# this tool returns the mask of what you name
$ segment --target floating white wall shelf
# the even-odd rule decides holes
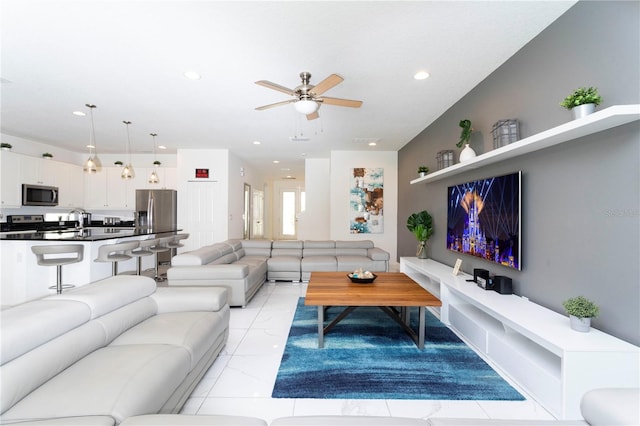
[[[424,177],[411,180],[409,184],[415,184],[423,182],[427,183],[432,182],[470,170],[478,168],[519,156],[602,131],[635,121],[640,119],[640,104],[616,105],[596,112],[583,118],[571,121],[494,150],[484,153],[465,163],[459,163],[441,170],[428,174]]]

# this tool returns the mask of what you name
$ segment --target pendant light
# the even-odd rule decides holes
[[[96,107],[96,105],[90,104],[85,104],[85,106],[89,108],[91,124],[90,139],[88,147],[89,147],[89,157],[83,166],[84,173],[92,174],[97,173],[100,169],[100,163],[97,156],[93,116],[93,111]]]
[[[129,160],[127,165],[125,165],[123,169],[121,174],[121,178],[126,180],[131,179],[135,177],[135,173],[131,161],[131,152],[130,141],[129,126],[132,122],[126,120],[122,122],[126,125],[127,131],[127,151]]]
[[[158,135],[155,133],[150,133],[153,139],[153,147],[154,161],[153,163],[154,167],[152,172],[149,177],[148,182],[148,183],[153,184],[158,184],[159,182],[159,178],[157,173],[156,170],[159,163],[156,158],[156,144],[155,137]]]

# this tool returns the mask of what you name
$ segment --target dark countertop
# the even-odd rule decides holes
[[[169,235],[180,231],[180,229],[150,230],[146,228],[120,227],[89,227],[80,231],[73,228],[64,230],[50,231],[37,231],[25,233],[8,233],[0,234],[0,241],[73,241],[88,242],[106,240],[110,239],[157,235],[165,234]]]

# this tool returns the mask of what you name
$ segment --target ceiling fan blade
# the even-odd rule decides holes
[[[313,120],[319,118],[319,115],[317,111],[306,115],[307,120]]]
[[[271,104],[258,107],[255,108],[255,110],[263,110],[272,108],[288,104],[296,101],[296,99],[290,99],[292,100],[283,101]]]
[[[343,99],[339,98],[323,97],[316,100],[323,102],[322,103],[331,105],[347,107],[358,108],[362,105],[363,102],[358,100]]]
[[[294,90],[288,88],[272,82],[265,80],[259,80],[261,81],[256,81],[255,84],[268,88],[282,92],[292,96],[296,94],[295,93]]]
[[[320,95],[343,81],[345,80],[336,74],[332,74],[326,78],[316,85],[311,89],[311,93],[315,95]]]

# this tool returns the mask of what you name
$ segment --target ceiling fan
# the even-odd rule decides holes
[[[362,101],[321,96],[325,92],[345,80],[336,74],[332,74],[316,85],[309,84],[311,76],[310,72],[301,72],[300,77],[303,83],[294,89],[290,89],[275,83],[265,80],[255,81],[256,84],[294,96],[296,98],[254,108],[257,110],[263,110],[287,104],[292,103],[298,112],[305,114],[308,120],[318,119],[318,108],[323,104],[347,107],[358,108],[362,105]]]

